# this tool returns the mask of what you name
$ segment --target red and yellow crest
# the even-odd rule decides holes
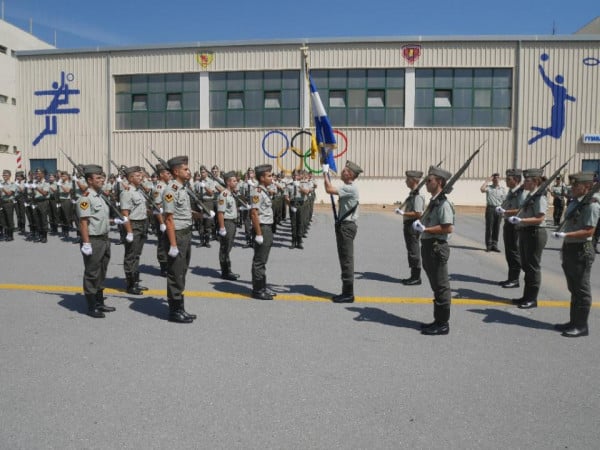
[[[208,51],[205,51],[201,52],[197,52],[196,55],[196,59],[198,63],[202,68],[203,69],[207,69],[213,61],[214,59],[214,52]]]
[[[168,193],[164,196],[165,201],[169,203],[173,201],[174,198],[173,195],[174,194]]]
[[[259,203],[259,196],[256,195],[252,197],[252,202],[255,204]]]
[[[411,44],[409,45],[404,45],[402,48],[402,54],[409,64],[414,64],[417,59],[421,56],[421,45]]]
[[[83,210],[87,210],[89,207],[89,203],[87,201],[84,201],[80,202],[80,209]]]

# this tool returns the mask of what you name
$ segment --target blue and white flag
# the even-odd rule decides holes
[[[309,75],[310,88],[315,126],[317,142],[321,152],[322,163],[328,164],[330,169],[337,172],[337,169],[333,155],[333,150],[337,145],[336,139],[330,122],[316,87],[311,76]]]

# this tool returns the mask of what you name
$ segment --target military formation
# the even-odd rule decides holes
[[[139,262],[148,233],[157,234],[156,257],[167,283],[168,321],[190,324],[197,316],[186,311],[184,301],[185,281],[191,257],[193,232],[197,232],[201,246],[209,247],[216,239],[219,244],[219,262],[222,279],[235,281],[240,276],[233,271],[230,255],[238,227],[244,235],[244,248],[252,248],[252,299],[271,300],[277,294],[267,284],[267,263],[277,226],[289,216],[292,233],[290,249],[301,249],[310,227],[315,195],[315,184],[310,173],[295,170],[290,176],[274,174],[272,166],[263,165],[248,169],[244,174],[202,166],[193,176],[186,155],[165,161],[156,155],[160,162],[152,167],[152,176],[139,166],[116,166],[118,174],[107,177],[102,167],[95,165],[75,166],[74,174],[60,172],[53,176],[38,168],[26,177],[24,172],[17,172],[12,182],[10,171],[5,170],[0,188],[0,223],[3,241],[12,241],[16,230],[28,240],[45,243],[49,233],[60,237],[78,243],[84,260],[83,288],[90,316],[100,318],[115,308],[105,305],[102,287],[110,258],[109,228],[112,223],[119,227],[121,244],[125,247],[123,266],[127,293],[140,296],[146,288],[140,284]],[[597,253],[600,212],[598,181],[593,173],[583,172],[570,175],[570,186],[563,185],[555,172],[548,180],[540,167],[526,170],[510,169],[506,171],[506,188],[500,186],[499,173],[494,173],[479,189],[486,194],[485,233],[486,251],[500,252],[498,245],[499,229],[502,222],[504,249],[508,270],[507,279],[498,283],[503,288],[519,288],[523,271],[523,295],[512,302],[522,309],[536,308],[542,279],[541,260],[548,237],[547,213],[549,193],[553,199],[554,210],[552,238],[562,240],[562,265],[571,297],[570,320],[555,327],[563,336],[576,337],[589,335],[588,318],[592,302],[590,282],[592,264]],[[402,218],[410,275],[400,281],[408,286],[421,284],[424,269],[434,295],[433,322],[422,325],[421,332],[426,335],[445,335],[449,333],[451,290],[448,274],[450,251],[448,240],[454,230],[455,210],[448,197],[454,185],[478,151],[454,175],[438,165],[430,167],[426,175],[418,170],[405,171],[409,197],[395,210]],[[349,160],[339,174],[343,185],[337,187],[331,181],[327,164],[322,165],[325,192],[331,196],[335,222],[335,232],[343,292],[332,297],[334,303],[354,303],[354,241],[357,235],[359,195],[355,181],[364,170]],[[431,197],[428,203],[419,190],[424,186]]]

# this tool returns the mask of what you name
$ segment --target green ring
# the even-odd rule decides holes
[[[306,157],[310,156],[311,152],[310,148],[304,155],[304,160],[305,166],[309,171],[310,173],[318,175],[322,173],[322,169],[320,170],[316,170],[312,169],[308,163],[308,159],[310,159]]]

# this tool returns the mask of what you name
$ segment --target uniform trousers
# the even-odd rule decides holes
[[[125,274],[132,274],[139,271],[139,265],[140,257],[142,253],[144,244],[147,238],[147,220],[130,220],[133,237],[133,241],[129,242],[125,241],[124,248],[125,246],[123,265]]]
[[[177,247],[179,251],[178,255],[174,258],[169,256],[167,264],[167,296],[169,300],[184,301],[183,293],[185,289],[186,277],[191,257],[191,239],[192,237],[191,228],[184,229],[175,231]],[[168,253],[170,246],[169,239],[164,240],[165,249]]]
[[[0,225],[8,231],[13,231],[14,227],[14,204],[12,200],[7,201],[2,201],[0,204]]]
[[[106,278],[107,270],[110,259],[110,242],[107,234],[105,235],[89,236],[92,251],[92,255],[83,255],[84,266],[83,287],[84,295],[94,295],[103,289],[102,284]]]
[[[226,236],[219,236],[220,241],[219,256],[219,260],[222,267],[231,263],[230,258],[230,253],[233,246],[234,241],[236,232],[236,222],[232,219],[224,219],[224,227],[226,231]]]
[[[519,245],[521,262],[522,268],[525,273],[524,279],[525,283],[523,298],[524,301],[537,301],[537,298],[541,284],[541,265],[542,253],[547,241],[547,231],[543,228],[534,226],[524,227],[519,229]]]
[[[335,229],[337,248],[341,271],[341,279],[343,284],[353,285],[354,279],[354,242],[357,232],[357,226],[356,222],[347,220],[336,224]]]
[[[423,267],[428,277],[431,288],[434,294],[434,319],[438,322],[448,322],[450,316],[451,296],[451,289],[448,274],[448,262],[450,254],[450,249],[447,241],[436,239],[421,239],[421,252]]]
[[[48,229],[48,223],[49,201],[45,199],[41,201],[35,200],[32,204],[32,212],[33,218],[37,231],[43,233],[47,233]]]
[[[406,245],[408,262],[409,268],[414,269],[421,269],[421,258],[419,241],[420,239],[420,234],[414,230],[413,231],[412,225],[415,220],[408,220],[404,221],[403,228],[404,239]]]
[[[591,268],[595,258],[595,253],[592,245],[590,241],[583,243],[564,243],[561,250],[562,254],[562,266],[567,282],[567,286],[571,294],[570,319],[573,324],[578,327],[586,326],[592,302],[591,288],[590,284]]]
[[[273,241],[273,237],[272,224],[260,224],[263,240],[262,245],[254,244],[254,253],[252,263],[252,279],[253,283],[258,282],[266,278],[266,263],[267,263]]]
[[[495,206],[487,205],[485,212],[485,240],[486,248],[494,247],[498,245],[499,231],[500,227],[500,223],[502,219],[500,215],[497,214],[495,210]]]
[[[508,281],[518,281],[521,269],[521,263],[519,247],[519,233],[516,226],[507,221],[504,221],[503,230],[503,237],[505,252],[505,256],[508,266]]]
[[[561,198],[554,198],[553,203],[553,215],[554,225],[558,225],[560,223],[562,215],[564,208],[564,200]]]

